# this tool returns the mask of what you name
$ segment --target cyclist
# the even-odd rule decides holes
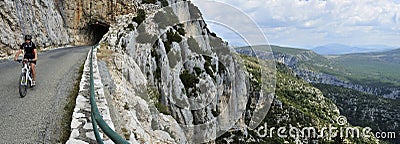
[[[37,53],[36,46],[31,40],[32,40],[32,36],[28,35],[25,35],[25,42],[21,45],[19,50],[16,54],[14,59],[16,62],[20,54],[24,51],[24,60],[30,59],[33,61],[30,64],[32,72],[33,80],[31,85],[34,86],[35,86],[36,82],[36,73],[35,68],[36,62],[38,59]]]

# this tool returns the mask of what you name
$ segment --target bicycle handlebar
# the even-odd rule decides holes
[[[35,62],[35,60],[31,59],[18,59],[15,61],[20,62],[24,61],[29,62]]]

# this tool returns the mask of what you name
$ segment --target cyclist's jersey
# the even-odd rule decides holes
[[[36,49],[36,45],[32,42],[27,43],[29,44],[25,43],[23,43],[20,48],[21,50],[22,48],[25,52],[25,56],[23,56],[27,58],[31,58],[33,59],[35,55],[34,54],[34,49]]]

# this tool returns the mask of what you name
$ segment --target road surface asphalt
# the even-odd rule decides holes
[[[63,48],[39,53],[39,60],[37,63],[37,78],[36,87],[28,89],[26,97],[20,98],[18,90],[18,82],[21,71],[21,64],[10,60],[6,61],[0,62],[0,143],[55,143],[59,142],[61,129],[61,120],[64,113],[64,108],[68,100],[67,99],[73,88],[74,83],[78,76],[79,67],[83,64],[90,47],[74,47],[70,48]]]

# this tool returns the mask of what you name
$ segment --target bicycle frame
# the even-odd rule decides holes
[[[21,70],[21,73],[24,73],[25,71],[25,79],[21,81],[21,85],[27,86],[28,85],[28,81],[31,82],[32,82],[32,79],[30,75],[31,71],[30,63],[26,61],[23,61],[23,66]]]

